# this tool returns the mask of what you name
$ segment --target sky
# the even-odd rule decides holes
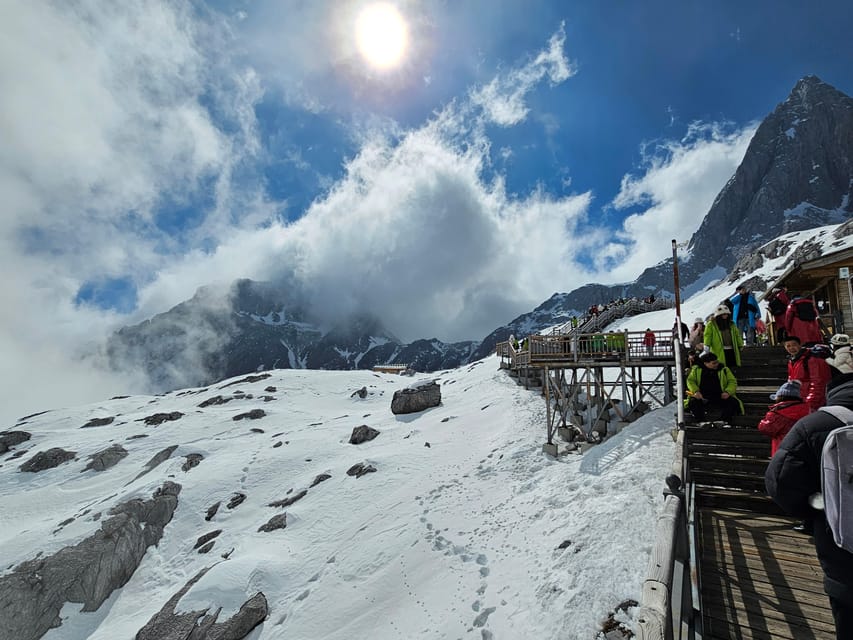
[[[0,9],[0,260],[5,301],[0,317],[1,373],[10,398],[19,392],[14,383],[37,375],[56,397],[95,398],[128,383],[98,366],[99,346],[114,329],[152,317],[191,297],[199,286],[247,278],[298,283],[330,314],[369,309],[402,339],[477,340],[556,293],[591,282],[625,283],[670,254],[670,239],[686,242],[740,161],[758,122],[784,100],[798,79],[810,73],[851,94],[853,4],[839,1],[810,6],[795,1],[594,3],[422,0],[378,3],[365,1],[149,2],[127,6],[101,0],[3,0]],[[378,14],[387,20],[378,31],[365,16]]]
[[[610,612],[627,599],[639,600],[663,500],[664,479],[674,456],[672,407],[657,408],[585,454],[567,453],[555,459],[544,454],[545,406],[541,394],[516,385],[492,356],[476,364],[431,376],[409,377],[360,371],[276,370],[260,381],[156,396],[135,396],[61,408],[34,417],[19,426],[33,436],[0,461],[2,579],[15,565],[42,552],[43,558],[93,535],[108,516],[107,509],[133,498],[148,499],[166,480],[181,484],[177,509],[157,546],[149,548],[130,580],[93,613],[80,612],[81,604],[66,603],[61,612],[62,625],[45,633],[43,640],[129,640],[197,571],[212,568],[177,604],[178,612],[222,607],[221,622],[260,590],[268,600],[269,616],[248,640],[342,640],[356,637],[494,640],[532,637],[555,640],[592,639]],[[439,380],[442,404],[420,413],[396,416],[389,411],[394,392],[429,378]],[[77,459],[35,474],[17,470],[31,456],[52,446],[76,451]],[[106,472],[84,471],[90,456],[112,443],[121,444],[129,454]],[[363,423],[381,432],[375,439],[357,446],[348,443],[352,430]],[[170,458],[145,475],[137,477],[152,456],[177,444]],[[207,555],[192,550],[199,536],[221,529]],[[177,410],[182,418],[147,427],[141,418]],[[286,528],[262,534],[258,528],[279,513],[286,513]],[[345,474],[356,463],[371,464],[377,471],[357,478]],[[262,419],[234,421],[234,416],[260,407],[266,414]],[[308,494],[285,509],[266,506],[304,491]],[[79,429],[92,419],[114,417],[111,425]],[[190,453],[204,456],[196,468],[181,470]],[[219,394],[231,401],[199,409],[203,401]],[[245,494],[245,502],[230,510],[225,506],[236,492]],[[223,502],[211,521],[205,521],[206,510],[217,501]],[[628,624],[638,616],[634,607],[618,618]],[[368,393],[363,400],[353,393],[364,386]],[[332,477],[310,487],[320,473]]]

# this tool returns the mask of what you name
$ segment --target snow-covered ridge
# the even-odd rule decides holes
[[[250,637],[254,640],[370,637],[378,640],[414,636],[451,640],[473,631],[476,637],[593,637],[598,625],[618,602],[639,597],[661,495],[662,473],[672,454],[669,411],[655,411],[588,454],[553,460],[541,453],[545,421],[542,397],[515,385],[492,358],[438,375],[443,404],[420,414],[393,416],[390,397],[412,379],[370,372],[278,370],[160,396],[137,396],[43,413],[19,422],[14,428],[32,434],[0,460],[0,545],[4,549],[0,591],[16,565],[41,553],[45,557],[96,532],[109,508],[135,497],[146,498],[167,479],[181,485],[177,508],[158,546],[150,548],[128,583],[95,612],[80,613],[80,605],[68,604],[61,611],[62,625],[43,636],[49,640],[132,638],[179,588],[203,568],[213,567],[178,604],[178,611],[221,606],[226,615],[260,590],[269,602],[269,617]],[[52,446],[77,452],[75,459],[37,473],[19,471],[20,464]],[[83,471],[90,456],[117,443],[128,455],[105,471]],[[376,439],[357,446],[348,443],[353,429],[363,423],[381,432]],[[143,476],[138,474],[155,455],[175,446],[169,457]],[[285,514],[286,527],[265,533],[258,529],[276,515]],[[194,549],[200,536],[218,531],[207,554]],[[358,462],[377,469],[357,479],[346,474]],[[289,507],[268,506],[293,498]]]

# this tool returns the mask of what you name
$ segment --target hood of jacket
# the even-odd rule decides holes
[[[827,384],[826,405],[842,405],[849,408],[853,408],[853,373],[848,373],[836,377]]]

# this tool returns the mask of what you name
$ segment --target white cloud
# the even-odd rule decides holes
[[[611,205],[617,209],[640,208],[625,219],[613,242],[601,250],[599,263],[603,282],[622,282],[632,280],[645,268],[671,256],[671,238],[684,243],[698,229],[714,200],[741,162],[757,125],[735,130],[730,125],[712,124],[693,124],[683,139],[660,141],[651,152],[644,155],[642,175],[625,174],[620,190]]]
[[[216,193],[204,234],[214,242],[245,218],[255,222],[254,209],[234,210],[253,196],[232,193],[232,169],[256,152],[251,105],[260,90],[250,71],[228,68],[226,25],[213,14],[199,15],[190,4],[164,1],[129,5],[98,0],[54,3],[41,0],[13,1],[4,4],[0,35],[0,187],[4,195],[0,217],[0,266],[7,277],[0,286],[7,305],[0,319],[0,341],[4,355],[4,380],[18,380],[21,388],[13,392],[23,407],[29,394],[24,373],[40,367],[57,380],[73,378],[43,394],[34,411],[72,396],[76,401],[103,397],[112,385],[93,362],[81,359],[89,339],[104,335],[122,318],[72,304],[79,286],[88,279],[131,276],[141,284],[170,261],[169,251],[177,243],[151,223],[158,206],[171,199],[181,201],[212,179]],[[223,133],[221,122],[227,122],[231,133]]]
[[[486,85],[471,92],[470,99],[473,104],[480,107],[488,120],[500,126],[513,126],[525,120],[529,111],[526,102],[526,97],[534,87],[546,78],[553,84],[561,83],[575,74],[576,70],[564,55],[565,34],[563,26],[551,37],[547,49],[543,50],[527,64],[497,77]]]
[[[357,117],[364,125],[353,133],[360,150],[345,163],[345,176],[315,201],[295,224],[274,223],[281,204],[269,201],[259,180],[244,177],[264,154],[253,109],[270,81],[263,69],[229,57],[230,27],[221,16],[167,1],[128,6],[97,0],[58,4],[21,0],[10,4],[0,28],[0,135],[0,191],[5,195],[0,225],[0,264],[8,277],[1,286],[6,305],[0,319],[5,391],[18,399],[3,408],[7,419],[74,400],[78,402],[141,389],[116,389],[94,359],[84,359],[93,338],[105,337],[114,327],[155,315],[190,297],[198,286],[245,277],[265,280],[292,273],[314,296],[318,308],[331,316],[361,307],[375,312],[402,338],[476,339],[558,291],[595,280],[633,279],[641,268],[659,259],[642,245],[660,229],[687,220],[686,203],[697,225],[706,208],[687,186],[674,190],[668,181],[716,178],[734,157],[735,140],[677,143],[664,163],[649,162],[645,176],[626,179],[617,206],[648,199],[653,205],[626,224],[625,232],[639,242],[625,268],[608,261],[600,273],[590,273],[577,256],[592,254],[623,259],[627,234],[614,239],[589,224],[590,192],[556,198],[542,189],[518,196],[507,193],[502,177],[492,172],[487,124],[509,126],[527,118],[529,95],[544,84],[564,82],[574,72],[563,51],[565,35],[560,28],[541,52],[447,105],[421,127],[406,131],[386,117]],[[138,310],[129,318],[72,304],[77,290],[86,279],[129,276],[138,287]],[[213,190],[212,204],[192,231],[176,239],[156,230],[151,217],[163,201],[187,199],[204,187]],[[318,49],[309,31],[295,43],[280,34],[283,60],[291,47]],[[30,371],[41,371],[42,388],[33,392],[28,381]],[[303,70],[315,82],[329,60]],[[301,3],[295,13],[328,10],[328,6]],[[283,65],[283,71],[297,78],[302,59]],[[251,24],[253,13],[235,19]],[[56,376],[46,383],[44,370]]]

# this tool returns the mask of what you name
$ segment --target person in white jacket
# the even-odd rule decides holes
[[[853,373],[853,351],[851,351],[850,337],[846,334],[834,334],[830,340],[833,350],[833,356],[826,359],[827,364],[835,368],[843,374],[848,373]]]

